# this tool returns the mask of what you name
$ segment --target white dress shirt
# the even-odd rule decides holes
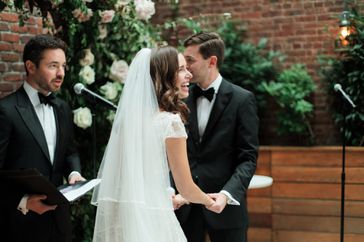
[[[215,92],[213,98],[210,102],[206,97],[202,96],[196,99],[197,111],[198,129],[200,138],[200,142],[201,140],[207,125],[210,115],[213,106],[216,99],[217,94],[222,81],[222,76],[219,74],[217,78],[205,89],[201,88],[202,90],[206,90],[212,87],[212,89],[213,87]],[[232,196],[228,191],[224,190],[223,190],[219,192],[223,194],[227,197],[227,204],[232,205],[240,205],[240,203],[235,199]]]
[[[53,164],[54,160],[54,155],[56,147],[57,133],[55,116],[54,111],[52,106],[48,104],[44,104],[40,103],[39,97],[38,95],[38,91],[35,89],[25,81],[23,87],[29,98],[33,106],[37,116],[43,129],[48,149],[51,163]],[[29,195],[27,194],[22,197],[22,198],[17,208],[25,215],[29,211],[26,207],[27,202]],[[68,178],[76,174],[80,175],[80,173],[76,171],[72,171]]]

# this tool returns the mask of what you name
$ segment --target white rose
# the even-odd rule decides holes
[[[73,120],[76,125],[81,128],[85,129],[91,126],[92,124],[92,115],[90,109],[86,107],[84,108],[81,107],[73,111],[74,115],[74,119]]]
[[[106,118],[109,122],[110,120],[110,123],[114,123],[113,122],[115,118],[116,113],[113,111],[109,111],[109,113]]]
[[[80,59],[79,62],[81,66],[83,66],[92,65],[94,62],[94,56],[92,52],[91,53],[91,49],[84,49],[83,51],[84,55],[83,59]]]
[[[107,10],[99,12],[99,16],[101,17],[101,23],[108,23],[112,22],[113,18],[114,18],[115,12],[114,10]]]
[[[87,8],[87,10],[85,14],[80,8],[78,8],[74,10],[73,9],[72,13],[75,18],[81,23],[82,22],[88,21],[93,15],[93,11],[91,9]]]
[[[93,69],[89,66],[85,66],[80,70],[79,75],[83,81],[84,83],[88,84],[92,84],[95,80],[95,73]]]
[[[103,24],[99,24],[98,26],[99,34],[98,39],[102,39],[106,38],[108,33],[107,30],[107,26]]]
[[[119,10],[120,9],[127,5],[128,5],[128,4],[130,0],[118,0],[115,4],[115,6],[114,4],[115,9]]]
[[[111,68],[110,66],[110,71],[109,78],[114,81],[118,82],[123,83],[125,82],[128,70],[128,64],[123,60],[113,61]]]
[[[109,100],[113,100],[117,97],[118,93],[118,90],[115,84],[117,83],[115,83],[107,82],[107,83],[100,87],[100,90],[103,95]]]
[[[151,16],[155,14],[155,9],[154,4],[155,3],[150,0],[135,0],[137,18],[144,20],[146,20],[146,21],[151,18]]]

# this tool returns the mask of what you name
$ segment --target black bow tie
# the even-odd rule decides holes
[[[52,93],[47,96],[42,95],[44,94],[38,93],[39,99],[41,104],[45,104],[52,105],[54,104],[54,101],[55,97],[53,93]]]
[[[211,102],[212,98],[213,99],[215,91],[213,87],[210,87],[210,88],[206,90],[202,90],[199,86],[195,86],[194,91],[194,96],[196,99],[201,96],[204,96],[206,98]]]

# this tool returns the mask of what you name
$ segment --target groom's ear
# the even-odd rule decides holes
[[[209,67],[217,67],[217,57],[216,56],[213,56],[209,57]]]

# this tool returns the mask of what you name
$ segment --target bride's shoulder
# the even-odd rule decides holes
[[[180,115],[178,113],[174,113],[165,111],[160,111],[162,112],[159,112],[157,116],[162,119],[166,119],[173,120],[175,121],[180,120],[182,121]]]

